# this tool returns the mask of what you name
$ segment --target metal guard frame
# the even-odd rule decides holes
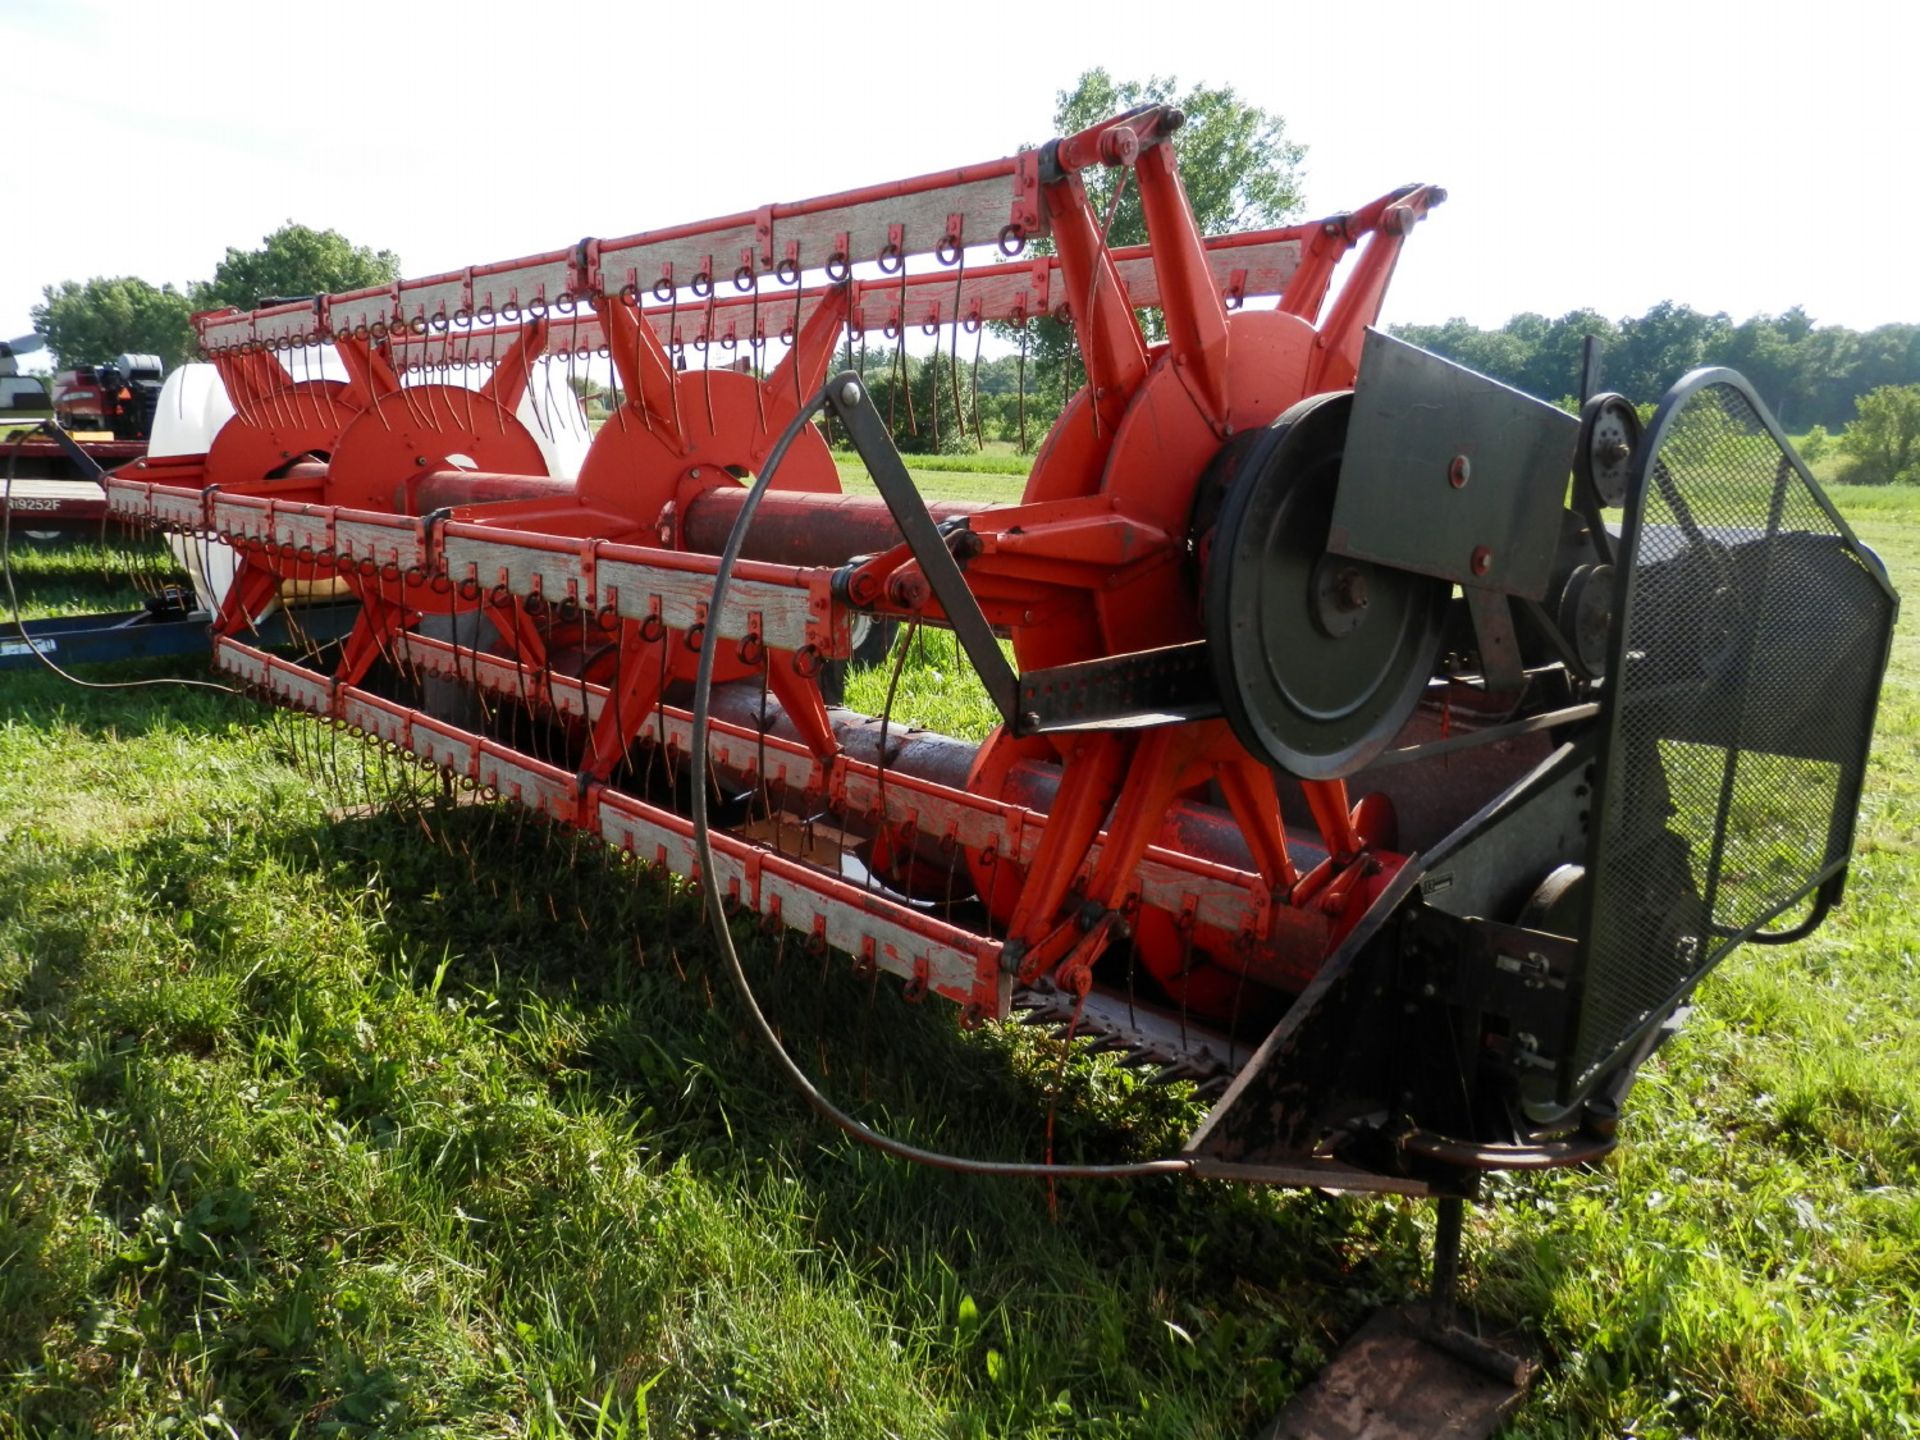
[[[1711,366],[1687,374],[1664,395],[1635,460],[1616,565],[1614,615],[1604,705],[1599,721],[1597,806],[1589,842],[1587,902],[1575,1003],[1569,1005],[1559,1078],[1560,1098],[1570,1105],[1585,1097],[1622,1059],[1631,1056],[1708,972],[1742,942],[1785,943],[1811,933],[1841,893],[1852,849],[1858,801],[1898,611],[1898,596],[1879,558],[1863,546],[1805,465],[1749,382],[1732,369]],[[1873,666],[1850,762],[1851,787],[1838,786],[1830,812],[1825,863],[1780,898],[1734,927],[1715,926],[1714,908],[1736,766],[1743,753],[1737,720],[1731,723],[1701,930],[1685,975],[1602,1050],[1588,1029],[1607,976],[1594,973],[1610,870],[1623,860],[1612,846],[1614,812],[1637,777],[1627,773],[1632,760],[1623,731],[1633,687],[1628,682],[1643,546],[1649,538],[1648,497],[1663,478],[1669,498],[1676,493],[1675,481],[1659,467],[1678,422],[1705,393],[1718,387],[1738,397],[1761,427],[1749,437],[1770,439],[1780,456],[1765,538],[1769,568],[1784,545],[1780,516],[1795,478],[1832,530],[1829,538],[1871,577],[1884,604],[1876,655],[1860,657]],[[1765,675],[1767,639],[1755,617],[1738,644],[1743,664],[1763,694],[1779,694],[1779,682]],[[1808,915],[1786,930],[1768,932],[1764,927],[1811,896],[1815,899]],[[1694,526],[1694,544],[1703,537],[1680,501],[1681,527]],[[1716,538],[1707,548],[1733,549]]]

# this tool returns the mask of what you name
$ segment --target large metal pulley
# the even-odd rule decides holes
[[[1407,719],[1433,671],[1450,587],[1440,580],[1328,552],[1327,543],[1353,397],[1343,393],[1311,398],[1289,409],[1270,427],[1236,436],[1218,454],[1200,491],[1220,507],[1203,551],[1202,616],[1221,705],[1237,737],[1255,755],[1303,779],[1335,779],[1360,769],[1390,741]]]

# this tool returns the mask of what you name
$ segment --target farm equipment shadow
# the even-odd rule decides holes
[[[617,856],[600,842],[539,820],[514,807],[429,800],[361,814],[354,805],[308,835],[322,871],[347,905],[366,895],[368,874],[379,875],[384,935],[417,985],[434,985],[488,1007],[504,1028],[553,1027],[560,1011],[583,1040],[551,1060],[552,1069],[620,1104],[645,1100],[677,1154],[701,1164],[710,1146],[730,1159],[762,1147],[788,1159],[828,1155],[822,1176],[853,1170],[918,1173],[834,1140],[757,1047],[713,946],[701,897],[678,881]],[[945,1001],[910,1004],[893,977],[855,978],[848,956],[810,952],[799,936],[769,936],[749,917],[734,921],[734,933],[763,1006],[792,1052],[829,1093],[880,1127],[959,1154],[1040,1160],[1051,1147],[1059,1161],[1139,1159],[1173,1149],[1204,1108],[1185,1086],[1152,1086],[1110,1060],[1086,1057],[1030,1026],[968,1036]],[[942,1174],[938,1185],[992,1194],[1044,1188]]]
[[[476,1008],[569,1099],[626,1115],[649,1155],[728,1184],[771,1175],[798,1186],[815,1247],[889,1291],[935,1256],[985,1288],[995,1275],[1030,1292],[1013,1298],[1020,1307],[1071,1306],[1086,1275],[1121,1276],[1207,1304],[1233,1293],[1264,1292],[1276,1322],[1259,1358],[1287,1374],[1272,1396],[1281,1401],[1379,1303],[1406,1299],[1422,1286],[1424,1259],[1412,1203],[1167,1179],[1124,1183],[1012,1181],[936,1171],[891,1160],[839,1136],[815,1117],[756,1044],[712,944],[700,897],[590,840],[497,805],[402,805],[313,827],[312,853],[343,906],[368,903],[368,874],[379,875],[380,936],[415,987]],[[1107,1058],[1089,1058],[1032,1026],[965,1034],[945,1002],[907,1003],[893,978],[856,979],[845,955],[809,955],[797,937],[784,945],[742,918],[734,930],[761,1003],[791,1052],[831,1096],[881,1131],[960,1156],[1110,1162],[1172,1153],[1204,1110],[1187,1086],[1153,1087]]]
[[[629,1135],[644,1169],[688,1169],[718,1190],[755,1196],[781,1185],[808,1226],[803,1243],[919,1324],[929,1272],[944,1271],[960,1292],[1050,1332],[1103,1324],[1117,1353],[1165,1348],[1158,1314],[1174,1296],[1187,1323],[1230,1318],[1186,1364],[1252,1393],[1244,1412],[1249,1432],[1309,1378],[1376,1305],[1409,1299],[1424,1281],[1418,1204],[1166,1179],[1122,1183],[1011,1181],[942,1172],[894,1162],[839,1136],[815,1118],[755,1043],[713,948],[699,896],[589,839],[506,806],[452,803],[414,770],[375,806],[343,786],[333,814],[263,813],[254,847],[315,881],[330,910],[354,915],[379,967],[400,984],[480,1018],[564,1111],[608,1115]],[[1150,1086],[1111,1057],[1086,1057],[1031,1026],[964,1034],[946,1002],[907,1003],[893,978],[856,979],[847,956],[809,954],[797,936],[784,944],[741,919],[735,931],[762,1003],[794,1055],[830,1095],[881,1130],[954,1155],[1100,1162],[1171,1154],[1203,1110],[1187,1088]],[[192,823],[118,845],[88,846],[58,857],[71,871],[104,867],[137,875],[154,930],[213,956],[255,926],[231,896],[245,861]],[[0,719],[43,724],[55,706],[83,736],[258,724],[259,712],[222,695],[169,688],[72,696],[55,676],[30,674],[0,688]],[[223,1044],[220,1018],[156,1000],[166,1022],[90,1040],[89,1103],[132,1120],[139,1105],[115,1077],[155,1049],[204,1058]],[[36,934],[16,1005],[57,1013],[89,964],[87,919],[54,913]],[[394,1128],[378,1055],[371,1071],[324,1080],[337,1121],[367,1135]],[[132,1174],[94,1199],[118,1230],[136,1230],[151,1188]],[[56,883],[47,854],[0,858],[0,894],[25,895]],[[53,1259],[27,1234],[13,1263],[29,1288],[57,1286]],[[323,755],[336,736],[297,730],[286,760]],[[139,671],[190,675],[198,666],[177,663]],[[292,1000],[262,995],[242,1004],[281,1006]]]

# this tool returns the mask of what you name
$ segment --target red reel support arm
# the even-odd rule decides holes
[[[678,452],[684,454],[690,448],[682,426],[677,377],[668,354],[653,326],[643,321],[636,304],[617,296],[602,296],[597,311],[613,365],[627,394],[639,409],[644,422]]]
[[[1377,200],[1353,217],[1353,233],[1372,232],[1370,242],[1319,329],[1315,361],[1309,376],[1311,392],[1351,388],[1358,369],[1366,329],[1376,321],[1404,241],[1429,209],[1445,200],[1445,191],[1436,186],[1422,186]]]
[[[1154,254],[1173,365],[1204,416],[1224,438],[1230,409],[1227,314],[1219,292],[1213,283],[1206,250],[1178,174],[1169,145],[1156,145],[1140,153],[1135,167],[1145,219]]]
[[[550,321],[544,316],[529,318],[512,346],[496,365],[493,373],[481,388],[480,394],[509,416],[516,412],[531,380],[533,362],[546,351]]]
[[[357,411],[371,410],[381,398],[400,390],[400,381],[384,343],[367,338],[358,338],[341,335],[333,338],[335,350],[348,375],[345,397]]]
[[[1147,345],[1077,171],[1063,167],[1058,177],[1043,182],[1067,305],[1083,358],[1097,433],[1111,439],[1148,368]],[[1098,468],[1089,468],[1088,477],[1097,480]]]

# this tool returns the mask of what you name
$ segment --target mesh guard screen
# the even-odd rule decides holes
[[[1562,1081],[1569,1099],[1583,1093],[1722,956],[1845,867],[1896,601],[1877,562],[1855,542],[1738,376],[1720,370],[1688,377],[1664,403],[1628,518],[1602,762],[1601,800],[1589,869],[1594,881],[1583,985]]]

